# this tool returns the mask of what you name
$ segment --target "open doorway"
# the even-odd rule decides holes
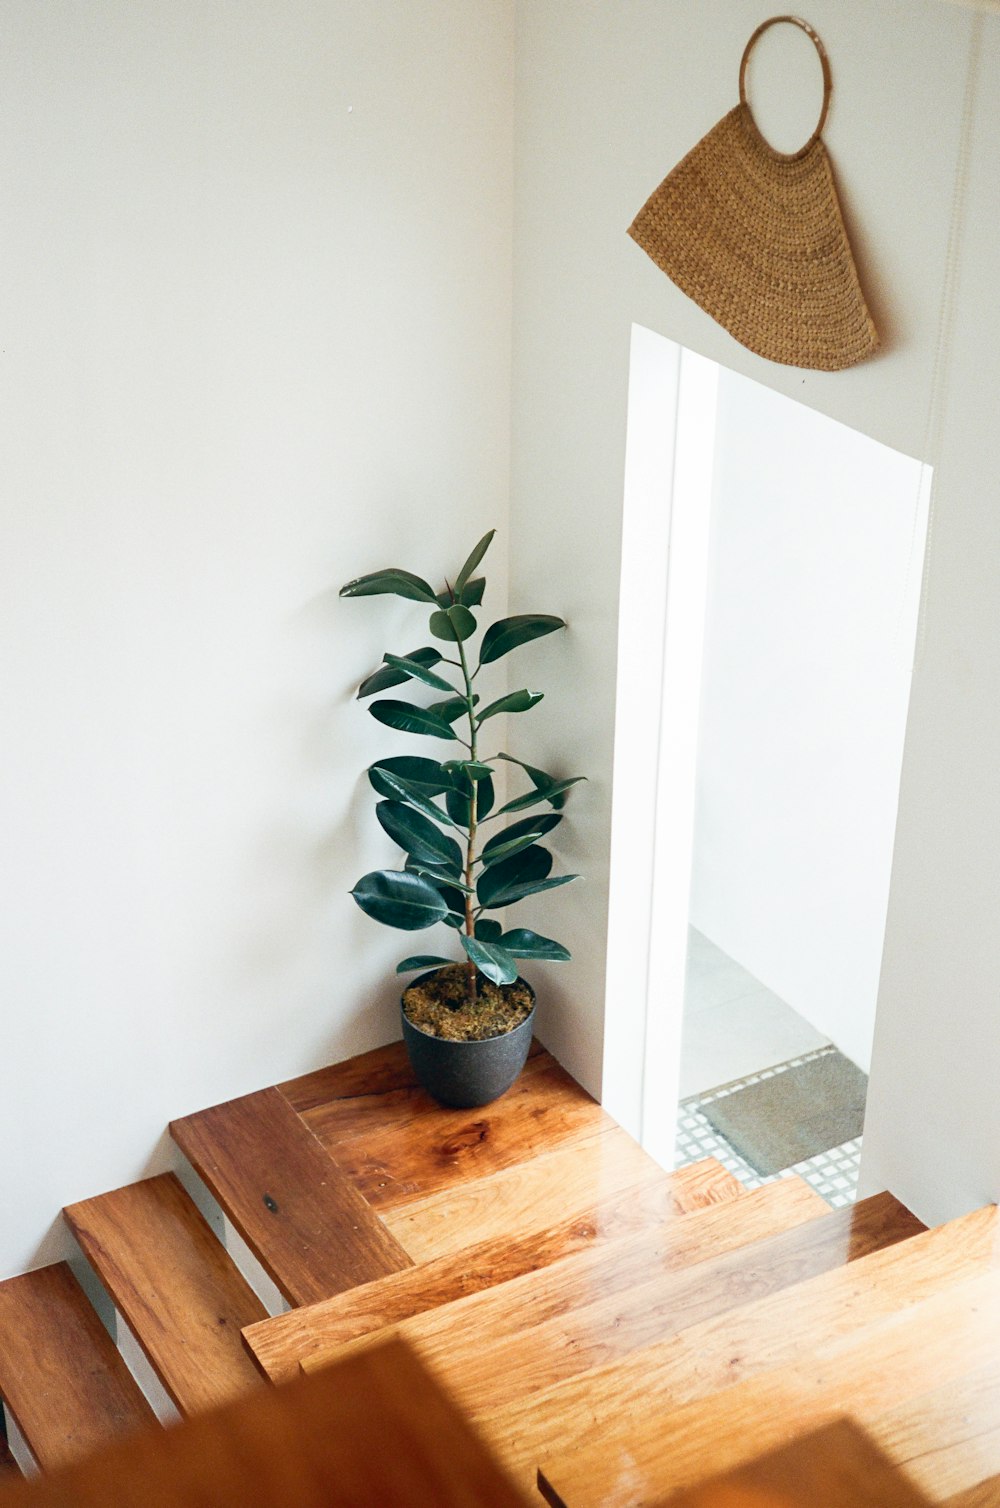
[[[679,1102],[683,1158],[714,1152],[747,1183],[767,1181],[810,1117],[814,1144],[852,1124],[835,1102],[863,1098],[874,1024],[929,497],[930,469],[811,409],[636,326],[632,343],[619,657],[605,1102],[666,1167],[674,1164]],[[852,1197],[860,1138],[831,1142],[813,1180],[833,1203]],[[739,1113],[772,1119],[764,1135],[741,1140]],[[620,990],[626,953],[630,1006],[620,1011],[610,992]],[[775,1095],[766,1081],[796,1070]],[[798,1109],[779,1104],[799,1087]]]

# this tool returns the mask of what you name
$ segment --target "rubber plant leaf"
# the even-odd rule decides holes
[[[388,594],[396,595],[411,600],[422,601],[436,604],[436,595],[428,583],[413,573],[397,568],[388,568],[352,580],[341,588],[339,595],[346,598]]]
[[[553,615],[527,614],[502,619],[495,623],[485,632],[480,654],[480,662],[484,664],[493,662],[523,644],[539,638],[566,626],[564,620]]]
[[[403,871],[382,870],[366,874],[356,884],[351,893],[361,909],[375,920],[401,930],[420,930],[444,919],[448,912],[448,906],[436,886],[421,876]]]

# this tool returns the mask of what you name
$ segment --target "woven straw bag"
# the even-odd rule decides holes
[[[629,227],[629,234],[676,285],[748,349],[774,362],[820,370],[840,370],[866,359],[878,349],[878,336],[864,300],[836,192],[831,165],[820,135],[828,112],[832,86],[828,57],[819,36],[798,17],[778,16],[765,21],[751,36],[743,53],[739,79],[740,101],[663,180]],[[779,22],[789,22],[804,29],[818,49],[823,71],[823,102],[819,122],[810,140],[796,153],[783,154],[771,147],[759,131],[746,98],[745,81],[749,55],[760,34]]]

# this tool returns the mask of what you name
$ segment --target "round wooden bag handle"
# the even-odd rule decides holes
[[[805,155],[819,138],[827,118],[832,90],[832,78],[828,55],[820,37],[810,24],[801,18],[791,15],[773,16],[759,25],[748,40],[741,59],[739,78],[739,89],[740,101],[761,141],[776,158],[790,161],[796,160]],[[823,78],[823,99],[819,120],[813,133],[804,146],[794,153],[781,153],[768,143],[753,116],[746,94],[746,72],[750,54],[754,46],[763,33],[773,26],[782,23],[792,24],[803,30],[814,44],[820,59]]]

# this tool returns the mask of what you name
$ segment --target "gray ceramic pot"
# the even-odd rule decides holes
[[[533,1004],[529,1016],[512,1031],[500,1036],[477,1041],[451,1041],[428,1034],[410,1022],[401,1006],[403,1036],[416,1077],[424,1089],[443,1106],[469,1108],[485,1105],[498,1098],[510,1088],[524,1067],[530,1049],[535,1013],[534,991],[526,981],[520,980],[531,992]],[[434,970],[413,981],[419,983],[433,976]]]

